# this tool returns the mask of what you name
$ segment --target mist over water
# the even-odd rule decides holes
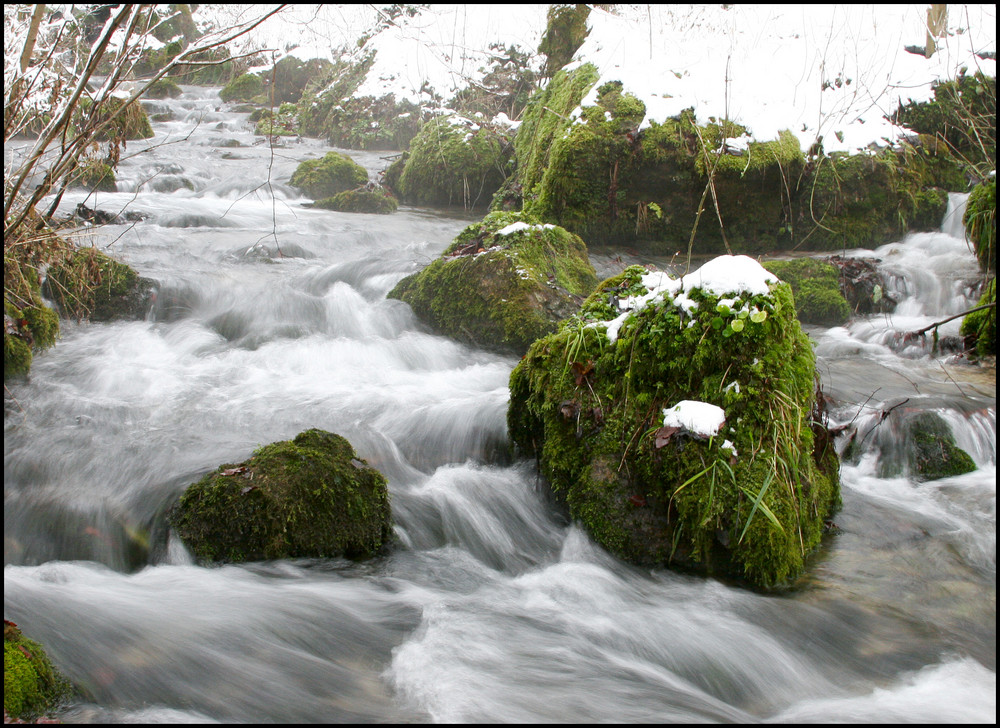
[[[220,110],[216,91],[187,87],[181,99],[156,103],[175,113],[148,142],[130,142],[117,193],[67,193],[61,207],[69,213],[80,201],[108,212],[139,211],[145,219],[80,233],[161,284],[146,320],[105,324],[63,322],[59,344],[36,357],[29,381],[9,384],[4,423],[5,616],[42,644],[85,695],[60,716],[65,722],[705,722],[993,722],[996,711],[996,382],[947,355],[900,344],[900,336],[970,307],[977,267],[959,226],[910,236],[870,252],[892,276],[897,313],[854,320],[846,327],[807,329],[815,342],[824,391],[833,397],[831,422],[865,442],[859,457],[843,461],[843,510],[807,575],[788,592],[769,596],[711,579],[629,566],[608,555],[552,505],[533,463],[511,460],[506,447],[507,382],[516,359],[478,350],[430,333],[403,303],[384,298],[397,281],[432,261],[476,215],[405,208],[386,216],[311,210],[287,180],[299,162],[329,151],[316,140],[291,140],[272,150],[252,135],[243,115]],[[399,548],[372,561],[294,560],[208,568],[196,566],[165,524],[164,513],[188,485],[219,465],[245,460],[256,448],[314,427],[337,432],[388,479]],[[931,482],[879,475],[878,462],[897,445],[879,415],[905,398],[907,406],[938,412],[978,466],[973,473]],[[377,152],[349,152],[375,176],[387,164]]]

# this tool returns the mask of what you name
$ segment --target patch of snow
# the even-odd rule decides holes
[[[695,400],[684,400],[671,407],[663,410],[664,417],[663,422],[663,427],[678,427],[703,437],[715,437],[725,423],[725,413],[723,409],[715,405]]]

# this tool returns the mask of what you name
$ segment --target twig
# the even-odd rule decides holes
[[[978,311],[996,307],[996,302],[981,305],[954,315],[916,331],[910,332],[909,336],[922,336],[928,331],[956,319]]]

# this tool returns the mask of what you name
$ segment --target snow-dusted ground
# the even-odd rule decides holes
[[[806,149],[821,135],[826,151],[855,150],[905,133],[882,118],[908,99],[930,99],[932,80],[955,77],[962,68],[995,76],[995,60],[984,60],[975,54],[996,51],[996,5],[948,5],[947,34],[937,40],[938,50],[930,59],[907,52],[904,47],[925,45],[927,5],[896,4],[882,5],[616,5],[614,14],[594,8],[588,22],[591,32],[575,59],[595,63],[603,81],[620,80],[647,104],[647,124],[694,106],[699,119],[728,117],[748,127],[756,140],[774,139],[782,128],[794,131]],[[446,98],[478,77],[489,59],[489,43],[517,44],[524,51],[535,51],[545,29],[547,5],[434,5],[415,16],[399,16],[359,48],[356,40],[376,27],[381,17],[372,5],[295,5],[261,27],[252,42],[303,58],[340,55],[336,49],[376,50],[376,62],[358,95],[393,93],[416,103],[428,103],[427,86]],[[222,21],[263,6],[226,6],[214,11]]]

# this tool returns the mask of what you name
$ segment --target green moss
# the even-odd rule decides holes
[[[921,134],[939,138],[973,167],[985,172],[996,167],[996,78],[977,71],[971,75],[960,75],[957,79],[934,82],[932,99],[928,101],[900,103],[892,118],[893,123],[913,130]]]
[[[839,503],[838,463],[828,440],[814,435],[815,356],[795,316],[790,286],[778,282],[766,296],[743,296],[727,305],[697,288],[686,293],[698,306],[690,315],[669,300],[652,304],[624,320],[614,344],[605,336],[606,322],[618,314],[618,301],[647,291],[641,281],[646,269],[634,266],[600,285],[577,315],[563,322],[558,331],[534,343],[511,374],[508,425],[511,438],[523,453],[534,456],[553,491],[596,540],[617,555],[636,564],[667,565],[741,578],[765,588],[785,583],[803,571],[806,555],[818,545],[826,518]],[[663,410],[687,399],[715,404],[725,410],[726,430],[710,440],[661,430]],[[752,505],[759,494],[779,526]],[[738,457],[723,441],[730,439]]]
[[[992,307],[980,310],[966,315],[961,324],[960,334],[968,340],[967,348],[973,348],[977,357],[996,356],[996,281],[993,277],[985,288],[982,296],[978,302],[977,307],[991,305]]]
[[[909,231],[929,231],[939,229],[947,206],[947,191],[965,189],[959,165],[944,145],[924,140],[917,144],[906,143],[895,149],[886,148],[867,154],[821,156],[812,162],[800,182],[794,203],[796,211],[796,237],[805,248],[813,250],[851,249],[861,247],[872,248],[903,236]]]
[[[548,86],[532,96],[525,110],[514,141],[517,167],[517,186],[530,198],[548,166],[550,152],[557,135],[562,133],[569,115],[580,103],[599,77],[599,72],[593,64],[586,63],[571,71],[558,71]]]
[[[258,449],[248,461],[237,465],[224,465],[190,486],[168,514],[169,523],[200,562],[228,562],[305,557],[336,557],[361,558],[375,555],[388,543],[391,533],[389,498],[385,477],[357,457],[350,443],[338,435],[311,428],[290,441],[276,442]]]
[[[94,321],[107,321],[119,319],[134,319],[143,317],[154,283],[148,279],[142,278],[130,267],[91,247],[78,249],[64,259],[50,266],[44,286],[46,296],[53,300],[64,314],[79,319],[88,319]]]
[[[54,346],[59,334],[59,321],[55,311],[43,305],[37,282],[34,283],[20,309],[7,300],[4,305],[5,322],[4,339],[4,379],[28,375],[33,358],[33,353]],[[24,299],[25,292],[19,297]]]
[[[801,322],[826,326],[837,326],[846,323],[851,315],[851,307],[841,292],[839,282],[839,269],[830,263],[812,258],[800,258],[795,260],[771,261],[764,263],[764,267],[785,282],[790,284],[794,295],[796,311]]]
[[[521,353],[536,339],[555,330],[558,321],[575,311],[583,297],[593,289],[596,279],[582,240],[557,226],[542,226],[535,218],[519,213],[496,212],[463,230],[442,256],[418,273],[404,279],[387,295],[407,302],[418,316],[436,330],[453,338],[487,348]],[[499,231],[520,222],[526,229],[503,235]]]
[[[71,684],[56,669],[40,644],[23,636],[18,628],[10,624],[5,624],[4,637],[4,711],[12,719],[29,722],[55,710],[72,692]]]
[[[989,272],[996,270],[996,184],[995,177],[975,186],[969,195],[963,219],[967,235],[972,242],[981,270]]]
[[[220,97],[222,101],[227,103],[234,102],[244,102],[249,101],[263,92],[264,88],[264,83],[259,75],[249,73],[246,73],[234,79],[225,85],[220,91]]]
[[[297,135],[299,130],[298,109],[294,103],[282,103],[276,113],[268,109],[260,109],[250,114],[250,120],[254,121],[257,115],[257,123],[255,127],[255,134],[265,136],[292,136]]]
[[[80,167],[79,174],[75,181],[76,184],[92,191],[116,192],[117,188],[116,178],[113,168],[106,163],[96,160],[88,160]]]
[[[177,98],[182,94],[182,90],[178,84],[172,79],[164,77],[153,83],[144,95],[147,98],[154,99]]]
[[[368,175],[364,168],[345,155],[335,152],[329,152],[320,159],[307,160],[300,163],[290,179],[289,184],[302,189],[307,196],[315,200],[328,198],[341,192],[363,186],[368,180]]]
[[[913,446],[910,458],[910,471],[920,480],[933,480],[963,474],[975,470],[976,466],[972,458],[955,444],[954,437],[947,425],[937,414],[930,412],[922,412],[908,423]]]
[[[395,198],[384,190],[380,191],[359,189],[345,191],[331,197],[317,201],[313,206],[319,208],[345,212],[353,212],[383,214],[389,214],[396,211],[398,204]]]
[[[112,96],[107,98],[98,107],[89,99],[81,99],[76,118],[77,125],[84,123],[102,124],[116,114],[118,115],[103,132],[94,138],[101,140],[131,140],[152,138],[154,134],[147,112],[140,103],[134,102],[125,107],[127,99]]]
[[[554,4],[549,7],[547,18],[547,26],[537,51],[547,57],[542,75],[551,78],[555,73],[572,60],[573,56],[584,42],[589,32],[587,22],[591,9],[589,5],[581,4],[566,5]]]
[[[408,156],[398,182],[398,188],[403,200],[411,204],[440,206],[455,205],[471,208],[488,206],[506,176],[507,164],[512,151],[503,129],[487,125],[481,125],[457,116],[452,116],[428,122],[411,142]]]

